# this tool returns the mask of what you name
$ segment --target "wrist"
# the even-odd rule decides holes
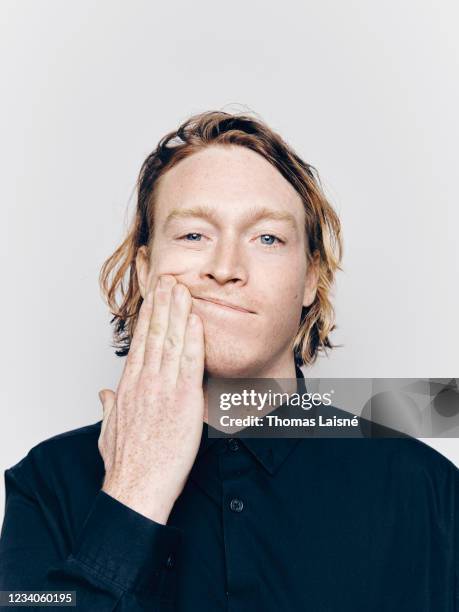
[[[143,490],[125,490],[122,486],[118,486],[114,483],[104,482],[101,490],[116,500],[147,518],[165,526],[176,500],[169,495],[157,493],[154,497],[145,495]]]

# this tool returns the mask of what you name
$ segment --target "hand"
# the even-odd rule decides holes
[[[203,428],[204,402],[203,389],[204,357],[204,336],[202,322],[196,314],[191,314],[192,299],[187,287],[170,275],[160,276],[155,288],[150,277],[123,372],[116,391],[104,390],[99,393],[104,409],[104,415],[98,446],[105,464],[105,476],[102,490],[124,504],[154,521],[165,524],[176,500],[182,491],[198,450]]]

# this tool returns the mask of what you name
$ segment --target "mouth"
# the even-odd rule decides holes
[[[255,312],[235,304],[230,303],[225,301],[214,298],[210,298],[194,297],[193,299],[203,302],[211,303],[223,309],[235,312],[239,312],[247,314],[256,314]]]

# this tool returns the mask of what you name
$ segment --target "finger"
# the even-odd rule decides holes
[[[98,392],[99,398],[103,408],[104,417],[110,411],[115,401],[115,394],[112,390],[108,389],[104,389]]]
[[[105,431],[109,416],[112,409],[115,403],[115,393],[108,389],[104,389],[99,392],[99,398],[101,402],[103,410],[103,419],[101,429],[101,435]]]
[[[177,283],[176,279],[171,275],[162,275],[155,291],[153,308],[146,339],[143,365],[150,376],[158,373],[160,369],[164,342],[167,331],[170,313],[170,309],[172,298],[172,292],[173,288]]]
[[[180,362],[179,380],[185,387],[190,388],[197,387],[202,388],[204,369],[204,362],[205,350],[203,325],[199,316],[192,312],[188,318],[183,349]]]
[[[129,350],[124,366],[117,390],[118,394],[123,393],[135,383],[143,365],[146,339],[148,335],[148,331],[153,308],[154,284],[154,274],[151,272],[148,280],[144,299],[140,308]]]
[[[161,363],[161,375],[166,384],[176,384],[177,379],[180,368],[180,361],[184,343],[185,332],[189,313],[190,313],[192,304],[190,292],[185,285],[179,283],[173,288],[167,332],[164,341]]]

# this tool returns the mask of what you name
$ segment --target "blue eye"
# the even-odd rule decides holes
[[[197,233],[190,233],[186,234],[185,238],[190,241],[200,241],[202,236],[201,234]]]
[[[261,240],[262,238],[262,244],[266,245],[271,246],[274,244],[274,241],[278,241],[279,243],[279,239],[275,236],[270,234],[265,234],[260,236]],[[265,239],[269,239],[267,241],[263,240]]]

